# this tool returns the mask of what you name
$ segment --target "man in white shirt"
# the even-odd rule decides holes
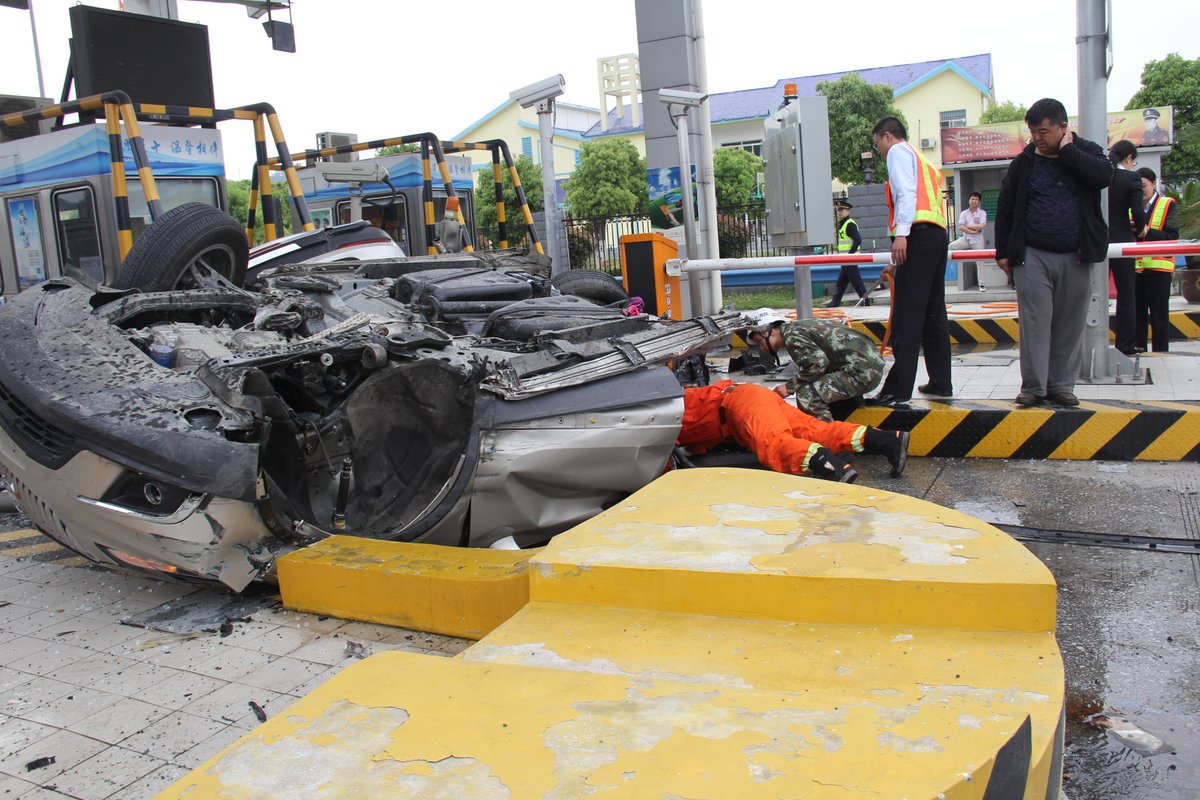
[[[987,213],[981,206],[982,198],[980,192],[972,192],[969,197],[969,207],[961,212],[958,219],[958,231],[962,234],[950,244],[948,250],[959,250],[963,249],[978,250],[985,248],[984,232],[987,222]],[[977,288],[981,291],[986,291],[986,287],[980,275]],[[975,268],[975,262],[963,262],[961,268],[966,269],[968,265]]]
[[[945,303],[945,277],[948,245],[940,173],[908,143],[904,124],[894,117],[884,117],[873,129],[873,148],[886,158],[888,177],[885,194],[889,211],[889,227],[892,238],[892,263],[884,269],[894,280],[894,303],[891,317],[889,338],[895,360],[877,395],[867,400],[868,405],[891,406],[905,403],[911,398],[916,377],[918,355],[923,352],[929,382],[916,388],[925,395],[952,396],[951,351]]]

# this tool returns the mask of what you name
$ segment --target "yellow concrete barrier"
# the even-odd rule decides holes
[[[347,536],[335,536],[309,547],[282,557],[277,565],[283,605],[295,610],[409,628],[477,640],[516,612],[528,602],[527,561],[536,551],[478,549],[391,542]]]
[[[1063,726],[1063,664],[1054,638],[1056,589],[1048,570],[1021,545],[984,522],[925,502],[882,491],[750,470],[712,469],[672,473],[532,555],[524,572],[530,602],[455,659],[386,651],[352,665],[169,788],[160,798],[361,797],[547,798],[614,797],[776,798],[780,797],[1047,798],[1059,796]],[[309,596],[311,610],[334,614],[346,593],[378,603],[374,615],[415,602],[460,570],[436,547],[417,556],[411,545],[331,540],[316,554],[289,556],[279,575],[286,599],[295,580],[330,583]],[[489,603],[484,594],[463,591],[455,603]],[[370,584],[365,572],[388,571],[390,583]],[[453,603],[425,602],[427,615]]]

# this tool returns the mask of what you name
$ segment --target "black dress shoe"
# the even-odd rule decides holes
[[[919,392],[922,394],[944,397],[953,397],[953,387],[939,387],[931,383],[927,383],[917,387]]]
[[[866,403],[869,406],[874,406],[893,407],[898,405],[902,405],[908,402],[911,398],[901,398],[891,394],[881,393],[873,397],[867,398]]]

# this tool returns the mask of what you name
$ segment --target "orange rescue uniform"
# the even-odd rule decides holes
[[[835,453],[851,451],[862,453],[867,426],[841,422],[825,422],[802,412],[771,390],[756,384],[735,384],[730,380],[723,380],[709,386],[684,388],[685,412],[677,443],[692,450],[714,445],[731,438],[739,445],[752,451],[763,465],[777,472],[800,475],[808,473],[808,462],[822,446]]]

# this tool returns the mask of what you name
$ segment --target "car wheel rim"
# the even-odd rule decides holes
[[[232,248],[223,244],[215,244],[203,250],[187,264],[177,283],[177,289],[189,289],[201,287],[206,283],[208,278],[214,273],[225,278],[231,278],[236,262],[236,258]]]

